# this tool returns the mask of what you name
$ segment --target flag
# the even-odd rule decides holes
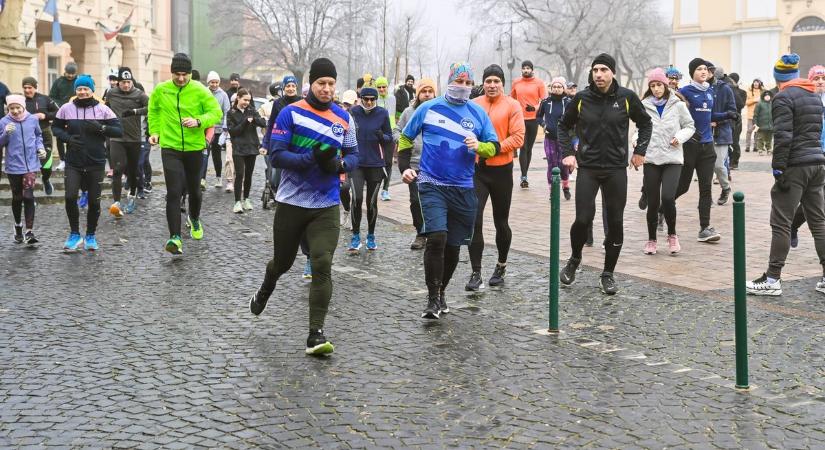
[[[95,23],[98,27],[103,33],[106,40],[110,40],[118,35],[118,31],[114,30],[112,30],[100,22],[99,21]]]
[[[0,13],[1,15],[5,6],[5,0],[0,0]]]
[[[63,43],[61,27],[59,21],[57,6],[57,0],[47,0],[42,12],[49,14],[53,16],[52,31],[52,42],[55,44]]]
[[[114,38],[119,34],[129,32],[131,28],[131,24],[132,16],[134,12],[134,7],[121,26],[115,30],[113,30],[98,21],[96,24],[103,33],[106,40],[110,40]]]
[[[53,16],[57,16],[57,9],[56,0],[47,0],[47,1],[43,9],[43,12],[49,14]]]

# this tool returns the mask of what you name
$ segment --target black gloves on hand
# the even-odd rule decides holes
[[[531,105],[528,104],[525,108],[525,110],[529,112],[533,112],[536,111],[535,107]]]
[[[383,142],[385,140],[385,136],[383,132],[380,130],[376,130],[375,129],[374,134],[376,138],[379,142]]]
[[[740,114],[737,112],[730,112],[729,111],[728,116],[731,120],[736,121],[740,118]]]
[[[322,171],[326,173],[335,174],[339,173],[339,169],[343,161],[336,157],[328,160],[323,161],[319,161],[318,164]]]
[[[102,134],[103,126],[99,121],[95,120],[83,120],[82,125],[85,131],[89,133],[93,133]]]
[[[319,165],[323,162],[329,161],[335,157],[337,152],[334,148],[327,146],[327,149],[322,149],[322,144],[318,143],[313,149],[313,154],[316,161]]]
[[[130,110],[127,110],[122,113],[122,117],[124,118],[128,117],[132,117],[136,115],[136,110],[132,109],[128,109]]]

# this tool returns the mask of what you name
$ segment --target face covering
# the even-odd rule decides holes
[[[472,88],[467,86],[457,85],[451,84],[447,86],[447,91],[445,95],[447,100],[451,103],[461,105],[466,104],[469,100]]]
[[[374,110],[377,105],[377,101],[373,102],[372,101],[372,105],[368,107],[364,104],[361,105],[363,109],[367,112],[372,112],[370,111]]]
[[[321,111],[325,111],[329,109],[332,103],[332,102],[325,103],[320,101],[312,92],[310,89],[306,96],[306,100],[313,108]]]

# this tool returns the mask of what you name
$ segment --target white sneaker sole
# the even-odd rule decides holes
[[[756,289],[746,288],[747,294],[757,296],[782,296],[782,289]],[[824,291],[819,291],[822,292]]]
[[[720,240],[722,236],[718,235],[714,235],[716,236],[712,236],[705,238],[697,238],[697,241],[700,242],[715,242]]]

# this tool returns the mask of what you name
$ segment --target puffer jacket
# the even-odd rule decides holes
[[[729,145],[733,143],[733,126],[734,122],[731,116],[737,113],[734,93],[729,84],[723,80],[717,80],[712,87],[713,95],[714,99],[712,113],[712,121],[716,123],[713,133],[715,145]]]
[[[108,91],[107,100],[107,104],[120,119],[123,129],[123,136],[119,138],[112,138],[111,141],[124,142],[143,142],[142,129],[142,116],[146,116],[149,99],[147,95],[142,91],[133,87],[129,92],[125,92],[118,88],[113,88]],[[124,112],[134,109],[136,114],[128,117],[123,117]]]
[[[653,165],[678,164],[684,164],[682,145],[690,139],[695,132],[694,121],[686,104],[675,95],[670,95],[660,117],[657,107],[653,102],[653,97],[648,97],[641,101],[651,119],[653,127],[650,141],[645,157],[645,162]],[[679,141],[679,146],[669,145],[674,137]]]
[[[33,172],[40,172],[40,163],[37,155],[38,149],[45,149],[41,130],[36,117],[25,111],[24,116],[18,120],[8,114],[0,119],[0,148],[6,147],[5,173],[15,175],[20,175]],[[10,133],[5,132],[7,124],[15,124],[15,130]]]
[[[825,164],[825,155],[822,151],[821,139],[823,123],[823,105],[820,96],[816,94],[814,85],[806,79],[796,79],[783,85],[780,91],[774,98],[772,102],[772,111],[774,138],[774,146],[772,164],[772,169],[781,170],[795,166],[820,165]]]
[[[771,107],[772,109],[771,101],[766,101],[762,98],[754,109],[754,114],[753,119],[754,123],[760,130],[767,131],[773,131],[773,126],[772,114]]]

